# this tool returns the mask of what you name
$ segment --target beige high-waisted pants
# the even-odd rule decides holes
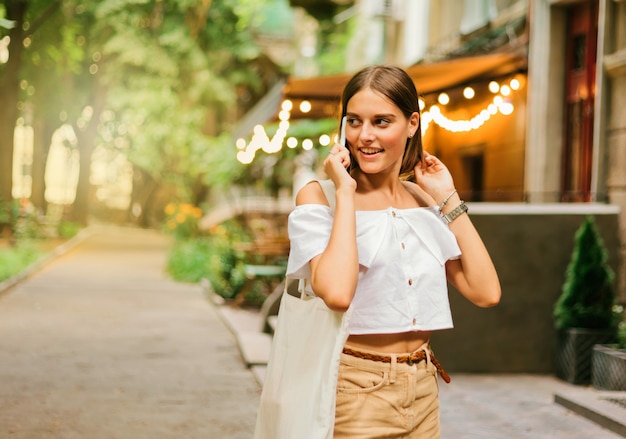
[[[440,438],[438,385],[436,368],[430,360],[431,349],[426,343],[418,350],[426,350],[428,359],[412,365],[396,362],[393,355],[391,363],[369,360],[342,353],[338,378],[336,412],[334,439],[366,439],[383,438],[436,439]],[[349,347],[353,350],[373,354],[390,356],[387,354]]]

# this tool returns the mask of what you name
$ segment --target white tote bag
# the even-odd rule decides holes
[[[303,294],[301,298],[292,296],[286,290],[282,297],[271,351],[262,392],[254,439],[332,439],[334,426],[337,378],[340,358],[343,347],[348,335],[348,320],[351,309],[344,313],[330,310],[320,298],[307,296]]]

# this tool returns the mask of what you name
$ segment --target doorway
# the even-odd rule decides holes
[[[565,78],[565,101],[564,146],[563,151],[561,200],[567,202],[591,202],[591,185],[595,88],[595,76],[597,52],[598,14],[598,1],[584,1],[570,6],[567,11],[566,65]]]

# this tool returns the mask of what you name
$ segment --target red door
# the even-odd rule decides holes
[[[566,72],[566,101],[565,140],[563,160],[562,201],[591,201],[591,185],[593,130],[595,90],[595,79],[597,36],[598,6],[597,0],[592,0],[575,4],[568,8],[567,41]]]

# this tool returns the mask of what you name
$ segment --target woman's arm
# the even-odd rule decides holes
[[[467,214],[462,214],[449,224],[450,230],[454,233],[462,253],[460,259],[447,261],[446,268],[448,281],[462,294],[469,300],[478,306],[485,307],[493,306],[500,302],[501,294],[501,288],[497,273],[487,250],[483,242]],[[415,168],[417,184],[433,198],[438,205],[454,191],[454,184],[450,173],[440,160],[425,152],[424,161]],[[446,214],[458,206],[461,200],[458,194],[454,193],[447,201],[441,213]]]
[[[328,244],[325,250],[310,261],[311,275],[311,286],[316,295],[322,298],[328,307],[334,310],[341,311],[348,310],[356,289],[359,268],[356,239],[356,221],[354,199],[356,183],[345,170],[345,156],[342,152],[346,149],[337,145],[324,163],[325,171],[334,183],[336,190],[336,203],[333,224]],[[310,183],[303,187],[299,192],[296,198],[296,205],[315,203],[320,204],[328,204],[323,192],[319,183]]]
[[[446,265],[447,277],[450,283],[471,302],[482,307],[490,307],[498,304],[501,297],[501,288],[497,273],[486,247],[467,214],[463,214],[449,223],[449,228],[455,235],[462,253],[460,259],[448,261]],[[455,193],[446,204],[447,208],[442,211],[446,214],[460,204],[460,197]]]

